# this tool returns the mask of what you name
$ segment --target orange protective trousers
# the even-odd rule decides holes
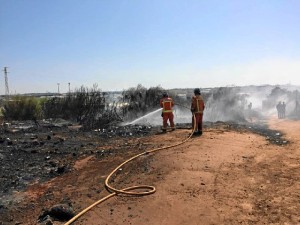
[[[175,128],[174,121],[174,114],[171,112],[167,112],[163,113],[163,130],[166,130],[168,125],[168,119],[170,123],[170,125],[171,128]]]
[[[202,125],[203,117],[203,113],[195,113],[196,125],[195,131],[202,131]],[[192,118],[192,127],[194,130],[194,125],[195,121],[194,120],[194,115]]]

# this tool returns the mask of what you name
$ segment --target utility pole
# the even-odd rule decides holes
[[[7,73],[8,74],[7,68],[9,67],[4,67],[4,71],[3,69],[4,73],[5,81],[5,94],[7,98],[9,96],[9,92],[8,79]]]
[[[59,87],[60,83],[57,83],[58,89],[58,95],[60,92]]]
[[[298,116],[298,112],[300,112],[300,106],[298,100],[298,90],[296,90],[296,94],[295,107],[295,111],[296,117],[300,116],[300,113]]]
[[[69,94],[70,92],[70,81],[68,84],[69,90]]]

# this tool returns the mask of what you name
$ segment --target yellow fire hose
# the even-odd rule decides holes
[[[115,168],[107,177],[105,181],[105,185],[108,190],[112,192],[112,193],[97,201],[83,210],[71,219],[66,223],[63,225],[69,225],[91,209],[95,206],[114,196],[118,194],[123,194],[127,195],[140,196],[153,194],[156,190],[157,189],[153,186],[145,185],[133,186],[122,189],[118,189],[113,187],[109,184],[109,181],[114,173],[115,173],[123,166],[129,162],[141,156],[161,150],[179,146],[186,142],[191,138],[195,131],[196,127],[196,123],[194,122],[192,133],[189,135],[190,136],[181,142],[176,144],[158,148],[152,149],[136,155],[125,161]],[[132,190],[136,190],[139,189],[146,190],[148,191],[136,192],[132,191]],[[193,113],[193,120],[196,121],[195,115]]]

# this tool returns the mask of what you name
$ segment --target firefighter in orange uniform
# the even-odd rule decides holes
[[[203,113],[205,106],[204,101],[201,95],[200,89],[199,88],[195,88],[197,89],[194,89],[194,95],[192,98],[191,109],[192,114],[193,112],[192,124],[193,129],[196,122],[195,128],[194,135],[202,135],[202,129]],[[194,121],[194,114],[195,116],[195,120],[197,121]]]
[[[170,125],[172,130],[175,130],[174,120],[174,116],[172,108],[173,108],[174,104],[173,100],[168,95],[165,91],[163,94],[163,98],[160,101],[160,105],[162,109],[163,125],[162,129],[165,133],[168,125],[168,119],[170,123]]]

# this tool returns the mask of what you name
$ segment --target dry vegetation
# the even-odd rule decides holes
[[[164,220],[166,213],[163,208],[155,212],[157,204],[172,205],[168,210],[168,217],[172,224],[196,224],[200,221],[205,224],[299,224],[299,203],[294,198],[299,196],[299,143],[300,137],[296,135],[299,122],[282,121],[283,127],[273,118],[273,130],[269,130],[263,111],[257,109],[247,110],[249,94],[236,87],[226,88],[216,88],[202,94],[206,102],[206,119],[204,135],[199,139],[194,139],[181,148],[175,149],[175,154],[171,152],[164,153],[156,160],[152,157],[141,159],[130,170],[141,173],[138,178],[125,171],[125,178],[116,178],[120,185],[143,180],[147,180],[160,185],[161,192],[147,200],[151,203],[143,203],[143,200],[126,200],[116,201],[107,205],[110,214],[102,217],[97,210],[90,217],[80,220],[76,224],[92,224],[97,221],[101,224],[156,224]],[[181,140],[188,135],[186,125],[172,133],[160,136],[159,127],[139,125],[129,126],[120,126],[119,122],[133,119],[157,108],[163,89],[159,87],[146,88],[139,85],[122,92],[119,98],[111,100],[108,94],[101,91],[95,86],[91,88],[82,87],[67,95],[53,98],[42,98],[15,96],[3,103],[3,115],[8,126],[2,126],[0,130],[0,160],[1,164],[0,181],[0,225],[27,224],[63,224],[63,219],[56,218],[50,208],[62,203],[71,206],[76,213],[106,193],[103,183],[104,177],[118,164],[134,154]],[[264,110],[273,109],[278,101],[284,99],[290,107],[288,113],[288,119],[298,119],[300,114],[294,103],[297,99],[297,92],[275,87],[264,97]],[[192,94],[192,90],[168,90],[177,104],[189,106]],[[181,206],[187,207],[190,220],[184,216],[177,218]],[[165,200],[161,201],[164,197],[179,204],[172,204]],[[196,209],[207,216],[198,215]],[[118,210],[111,210],[113,204]],[[158,215],[157,220],[153,217],[154,213]],[[175,186],[176,191],[168,189]],[[184,98],[177,94],[186,94]],[[173,176],[174,171],[179,175]],[[241,183],[237,177],[243,179]]]

